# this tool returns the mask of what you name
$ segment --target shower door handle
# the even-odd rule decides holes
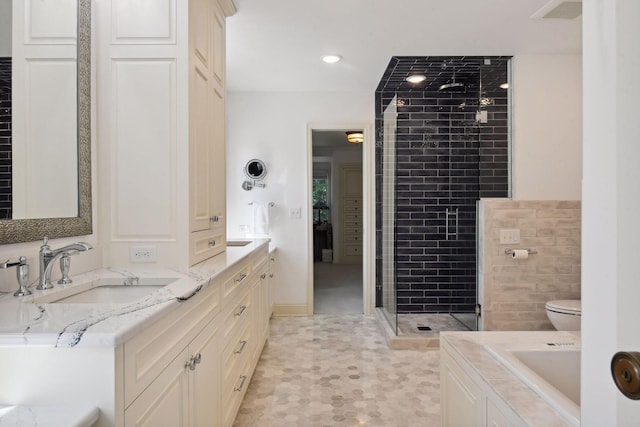
[[[458,208],[456,208],[455,213],[451,212],[449,212],[449,208],[446,208],[445,213],[445,240],[449,240],[450,235],[451,236],[455,237],[455,240],[458,240],[458,227],[459,223],[458,218]],[[450,216],[454,216],[455,218],[454,232],[450,233],[449,230],[449,226]]]

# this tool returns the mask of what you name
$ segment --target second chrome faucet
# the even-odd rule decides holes
[[[59,257],[63,255],[71,255],[72,253],[86,251],[92,249],[91,245],[87,243],[81,242],[70,244],[58,249],[51,249],[48,244],[48,238],[44,237],[42,245],[39,252],[39,281],[36,290],[49,289],[53,287],[51,280],[51,273],[54,265],[54,261]]]

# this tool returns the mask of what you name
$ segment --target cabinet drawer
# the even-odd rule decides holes
[[[124,386],[125,408],[129,406],[133,401],[175,358],[208,322],[213,319],[220,310],[220,290],[217,283],[212,283],[203,291],[192,298],[182,303],[174,310],[124,344]]]
[[[201,231],[191,233],[190,244],[190,259],[192,264],[195,264],[223,252],[226,247],[225,229],[221,228]]]
[[[226,311],[222,320],[223,330],[223,342],[227,343],[230,338],[233,337],[244,324],[249,322],[251,317],[252,305],[251,293],[247,290],[242,298],[241,298]]]
[[[343,237],[343,241],[349,243],[357,243],[361,241],[361,236],[358,234],[352,233],[354,234],[350,233],[349,234],[345,234]]]
[[[223,286],[223,298],[225,301],[225,305],[233,299],[233,294],[240,292],[240,290],[250,279],[251,270],[251,265],[249,262],[245,262],[232,273],[230,277],[225,280]]]
[[[344,212],[343,215],[343,219],[346,225],[348,223],[353,224],[356,226],[361,226],[362,222],[362,217],[360,212]]]
[[[223,383],[221,392],[223,413],[223,427],[231,427],[235,419],[237,412],[251,380],[251,375],[250,360],[247,360],[245,364],[241,365],[237,372],[229,378],[229,380]]]
[[[343,207],[343,212],[348,215],[350,213],[360,213],[362,209],[363,208],[359,205],[346,205],[344,206]]]
[[[358,228],[362,226],[362,221],[361,221],[356,214],[354,219],[354,215],[345,215],[344,222],[344,227],[347,228]]]
[[[220,361],[222,383],[225,385],[236,380],[251,353],[252,341],[253,337],[249,321],[245,322],[238,334],[234,335],[227,343],[222,352]]]
[[[345,245],[345,254],[348,256],[361,256],[362,254],[362,250],[361,246],[349,245]]]

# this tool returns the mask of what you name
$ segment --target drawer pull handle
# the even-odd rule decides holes
[[[247,274],[243,274],[245,273],[241,274],[240,274],[239,278],[234,280],[236,282],[240,282],[244,280],[247,276]]]
[[[196,355],[192,356],[188,362],[184,365],[187,367],[192,371],[196,369],[196,365],[200,363],[201,363],[201,353],[197,353]]]
[[[263,273],[260,277],[261,279],[265,279],[267,275],[265,274],[267,273]]]
[[[238,312],[234,313],[235,316],[241,316],[247,308],[247,306],[245,305],[241,305]]]
[[[212,239],[212,241],[211,239],[208,243],[209,247],[214,247],[216,245],[216,241]]]
[[[184,296],[177,297],[177,299],[179,302],[183,302],[188,300],[194,296],[202,289],[203,285],[199,285],[191,294]]]
[[[243,388],[245,384],[247,377],[246,375],[240,375],[240,377],[241,381],[239,386],[233,389],[235,390],[232,391],[240,392]]]
[[[248,342],[247,340],[242,340],[238,343],[240,343],[240,347],[239,349],[234,351],[235,354],[241,354],[243,351],[245,347]]]

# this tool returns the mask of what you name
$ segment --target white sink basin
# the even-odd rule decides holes
[[[138,300],[164,287],[178,279],[172,278],[143,278],[131,280],[126,280],[122,278],[111,278],[109,279],[101,279],[94,281],[62,288],[54,288],[42,295],[33,298],[33,303],[59,303],[70,304],[81,303],[104,304],[123,304]]]
[[[250,240],[228,240],[227,242],[227,246],[245,246],[253,242]]]
[[[523,345],[502,347],[495,345],[485,345],[486,350],[566,418],[574,426],[580,426],[580,347],[571,343],[547,343],[549,344],[527,346]]]

